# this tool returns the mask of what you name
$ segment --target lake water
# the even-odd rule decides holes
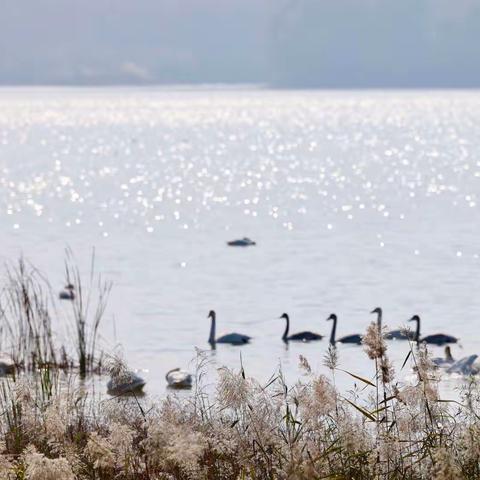
[[[195,347],[208,350],[209,309],[217,310],[218,333],[236,331],[255,337],[250,345],[241,348],[222,345],[210,353],[212,369],[226,365],[239,368],[241,356],[247,373],[265,382],[280,364],[290,384],[299,377],[298,356],[305,355],[315,370],[326,371],[321,363],[329,342],[285,345],[280,339],[285,325],[278,317],[284,312],[291,314],[292,332],[307,329],[328,335],[331,324],[324,321],[332,311],[339,315],[338,335],[363,332],[374,317],[368,313],[377,305],[384,308],[384,322],[391,327],[400,326],[416,312],[422,317],[422,334],[446,332],[462,338],[452,350],[457,357],[480,351],[480,281],[480,91],[285,91],[242,89],[6,89],[0,89],[0,257],[6,262],[23,254],[45,273],[56,290],[63,286],[64,249],[70,246],[82,271],[88,273],[92,246],[96,249],[97,269],[114,285],[102,332],[104,346],[109,349],[120,343],[130,366],[144,370],[148,393],[162,395],[165,391],[164,372],[177,366],[186,367],[195,355]],[[360,347],[339,345],[340,367],[362,375],[372,375],[372,365]],[[392,342],[389,351],[398,371],[408,350],[408,343]],[[253,248],[228,248],[225,241],[247,235],[258,242]],[[342,388],[350,388],[354,381],[344,373],[337,378]],[[452,390],[459,381],[446,378],[443,388]]]

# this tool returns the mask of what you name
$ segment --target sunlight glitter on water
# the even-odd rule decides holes
[[[242,354],[266,378],[280,361],[290,378],[298,377],[297,354],[313,354],[320,368],[326,345],[298,345],[286,350],[280,340],[281,326],[272,319],[284,311],[291,311],[295,329],[328,330],[324,320],[332,310],[340,314],[342,332],[363,331],[372,319],[368,312],[378,304],[384,305],[388,324],[395,327],[417,312],[425,317],[425,332],[449,331],[463,338],[457,355],[474,353],[479,338],[475,324],[480,313],[478,269],[478,199],[480,172],[480,94],[476,92],[379,92],[251,91],[131,89],[8,89],[0,90],[0,219],[4,234],[1,244],[4,260],[23,253],[62,285],[63,248],[71,245],[80,263],[88,264],[90,247],[96,247],[99,266],[116,284],[104,333],[106,345],[122,342],[130,362],[151,372],[153,392],[163,389],[163,371],[187,363],[194,355],[194,346],[206,347],[208,309],[218,309],[224,330],[249,328],[256,340]],[[357,349],[345,348],[341,356],[344,367],[371,368]],[[225,241],[245,235],[258,241],[256,248],[242,251],[226,248]],[[212,354],[216,362],[238,365],[239,350],[223,349]],[[394,344],[391,352],[397,361],[404,357],[405,346]]]

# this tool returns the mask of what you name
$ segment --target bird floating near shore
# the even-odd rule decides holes
[[[229,241],[228,240],[227,245],[232,246],[241,246],[239,247],[256,246],[256,242],[247,237],[243,237],[245,238]]]
[[[431,359],[435,366],[446,369],[444,370],[449,374],[458,374],[467,376],[470,375],[477,375],[480,371],[480,367],[476,361],[479,356],[475,354],[464,357],[457,360],[452,356],[450,346],[445,346],[445,357],[438,357]]]
[[[451,353],[451,347],[447,345],[445,348],[444,353],[445,351],[445,357],[438,357],[432,358],[432,363],[438,367],[441,367],[448,366],[452,365],[455,361]]]
[[[9,354],[0,352],[0,376],[8,375],[9,374],[13,374],[15,371],[15,363],[13,359]]]
[[[468,376],[469,375],[477,375],[479,372],[479,365],[474,363],[478,359],[478,355],[475,354],[462,358],[456,361],[450,366],[445,370],[450,374],[454,373]]]
[[[332,313],[327,319],[327,321],[333,320],[333,323],[330,338],[330,344],[334,346],[337,342],[342,343],[356,344],[360,345],[362,341],[362,335],[358,334],[353,334],[342,337],[338,339],[336,338],[337,318],[336,314]]]
[[[107,392],[111,395],[121,395],[128,394],[137,393],[141,392],[146,383],[146,381],[135,373],[133,372],[128,372],[128,374],[125,378],[117,379],[111,378],[107,384]]]
[[[75,296],[75,288],[73,284],[67,284],[62,291],[60,291],[59,295],[59,299],[64,300],[74,300]]]
[[[169,388],[182,389],[188,389],[192,387],[192,375],[186,371],[179,368],[175,368],[166,373],[166,378]]]
[[[433,344],[441,346],[450,343],[456,343],[459,341],[456,337],[442,333],[430,335],[423,337],[420,336],[420,325],[421,321],[419,315],[413,315],[409,321],[412,322],[416,322],[416,330],[414,340],[418,343],[422,343]]]
[[[224,343],[234,345],[243,345],[249,343],[251,337],[247,335],[236,333],[232,333],[221,336],[216,339],[216,315],[215,311],[211,310],[206,318],[211,318],[211,324],[210,333],[209,337],[208,342],[214,347],[216,343]]]
[[[305,341],[303,342],[321,340],[324,336],[309,331],[305,331],[294,334],[289,335],[289,331],[290,323],[289,315],[287,313],[283,313],[280,317],[286,320],[286,327],[282,339],[284,342],[293,341]]]

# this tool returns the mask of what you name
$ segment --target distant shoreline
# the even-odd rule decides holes
[[[465,91],[470,92],[480,90],[480,85],[462,86],[443,86],[439,85],[425,86],[380,85],[366,86],[351,86],[307,85],[291,86],[275,84],[261,83],[150,83],[140,83],[136,84],[126,83],[103,83],[93,84],[44,83],[34,84],[26,83],[12,84],[0,82],[0,90],[21,89],[37,89],[46,90],[57,89],[66,90],[73,89],[98,90],[117,89],[176,91],[237,91],[241,90],[246,91],[266,90],[273,91],[314,91],[347,92],[353,91],[358,92],[372,92],[383,91],[387,92],[404,91],[420,92],[425,91]]]

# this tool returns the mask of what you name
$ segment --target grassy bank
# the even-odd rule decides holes
[[[103,479],[324,479],[480,479],[480,443],[479,390],[473,378],[457,402],[444,402],[439,398],[436,373],[425,349],[412,346],[403,368],[413,368],[417,379],[410,385],[400,385],[389,362],[386,345],[374,323],[366,332],[364,350],[376,367],[376,375],[372,380],[351,374],[354,390],[344,395],[335,388],[335,376],[338,370],[337,352],[331,348],[324,360],[330,371],[330,376],[316,375],[305,358],[299,358],[306,375],[297,384],[287,387],[280,371],[265,385],[260,385],[244,371],[220,370],[215,395],[205,395],[203,383],[205,364],[200,353],[194,390],[188,399],[171,397],[153,404],[129,396],[93,402],[89,393],[68,382],[69,374],[60,375],[56,369],[40,368],[35,375],[13,377],[3,382],[1,394],[0,478],[42,480]]]
[[[87,274],[87,286],[83,284],[81,274],[75,263],[71,252],[67,251],[65,266],[65,283],[74,287],[72,298],[68,300],[59,300],[57,291],[53,289],[45,276],[34,266],[22,258],[17,263],[6,265],[1,279],[2,285],[0,292],[0,352],[9,355],[15,364],[17,371],[35,371],[42,368],[46,368],[78,371],[82,376],[101,371],[103,352],[98,343],[99,326],[106,310],[111,285],[95,273],[95,258],[93,254],[90,270]],[[58,336],[60,328],[63,335]]]

